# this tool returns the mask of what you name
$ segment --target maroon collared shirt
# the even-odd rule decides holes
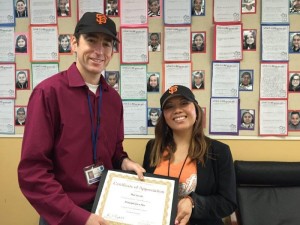
[[[83,168],[93,164],[93,156],[91,130],[92,128],[87,96],[90,96],[94,119],[96,124],[99,94],[99,87],[97,90],[96,95],[89,90],[74,62],[68,70],[59,73],[43,81],[33,91],[28,102],[26,123],[23,140],[21,159],[18,169],[19,184],[23,193],[39,214],[51,224],[64,224],[81,225],[85,223],[90,214],[78,206],[93,202],[98,184],[88,185],[84,175]],[[103,163],[106,169],[119,169],[123,158],[127,157],[127,153],[123,149],[124,130],[123,119],[123,108],[121,99],[118,93],[106,83],[101,75],[100,84],[102,88],[102,98],[100,124],[97,145],[97,161]]]

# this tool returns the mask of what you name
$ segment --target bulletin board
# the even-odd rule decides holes
[[[240,70],[249,70],[253,72],[253,91],[240,91],[239,98],[240,109],[252,109],[255,113],[255,125],[253,129],[249,130],[239,130],[237,138],[242,137],[259,138],[259,110],[260,88],[261,44],[261,0],[255,0],[255,12],[242,14],[241,21],[244,30],[256,30],[256,50],[252,51],[243,51],[243,57],[240,63]],[[192,16],[191,33],[201,33],[205,34],[205,50],[201,52],[191,54],[192,71],[201,70],[204,74],[205,88],[193,91],[200,106],[204,108],[205,114],[205,133],[209,135],[210,108],[211,90],[211,81],[213,54],[215,41],[214,40],[213,1],[207,0],[203,0],[205,8],[204,15],[198,16]],[[149,62],[147,65],[147,72],[159,73],[162,79],[164,75],[163,66],[164,61],[163,42],[165,24],[164,26],[163,16],[157,17],[149,17],[147,26],[149,33],[160,33],[162,51],[149,52]],[[59,35],[66,34],[72,35],[77,21],[77,1],[72,0],[70,9],[72,13],[67,17],[58,17],[57,24]],[[149,108],[160,108],[159,99],[164,90],[161,78],[160,80],[160,92],[155,92],[147,93],[147,103]],[[30,54],[16,55],[16,69],[27,69],[31,75],[31,67]],[[32,84],[30,90],[17,90],[15,102],[15,106],[26,106],[32,91]],[[60,54],[58,62],[60,71],[67,69],[75,60],[75,54]],[[288,110],[296,110],[300,111],[300,93],[288,93]],[[291,32],[300,32],[300,14],[289,14],[289,28]],[[300,54],[289,54],[288,67],[290,71],[300,71]],[[30,21],[29,17],[25,18],[17,18],[16,23],[15,32],[28,32]],[[121,62],[120,59],[120,52],[116,52],[106,71],[120,71]],[[15,126],[15,135],[22,135],[24,130],[24,126]],[[112,19],[116,22],[118,33],[120,30],[120,16],[113,16]],[[288,137],[295,137],[300,136],[300,132],[288,132]],[[154,127],[148,127],[148,136],[151,137],[154,133]],[[159,3],[163,6],[163,0]]]

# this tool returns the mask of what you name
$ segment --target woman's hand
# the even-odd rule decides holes
[[[175,221],[175,225],[183,225],[188,224],[190,217],[191,217],[193,204],[190,198],[184,198],[180,200],[178,204],[177,215]]]

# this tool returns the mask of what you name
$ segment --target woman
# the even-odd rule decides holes
[[[15,52],[18,53],[27,53],[27,37],[24,35],[19,35],[16,39],[15,48]]]
[[[59,40],[59,53],[70,53],[71,51],[70,40],[70,36],[68,35],[59,35],[58,42]]]
[[[296,92],[300,92],[300,75],[297,73],[296,73],[292,75],[290,79],[289,86],[289,91]]]
[[[27,9],[26,4],[27,3],[23,0],[17,0],[16,3],[15,14],[16,18],[23,17],[28,17]]]
[[[160,16],[160,7],[159,0],[148,0],[148,15],[149,17],[153,17]]]
[[[147,91],[150,92],[158,92],[159,90],[159,80],[158,75],[154,74],[151,74],[148,79],[147,86]]]
[[[202,110],[190,89],[184,86],[178,85],[174,85],[167,90],[162,96],[160,100],[161,108],[162,112],[155,127],[155,139],[148,142],[146,148],[143,165],[147,172],[162,175],[179,178],[179,199],[175,224],[179,224],[223,225],[222,218],[230,215],[236,209],[236,192],[234,168],[231,154],[229,146],[205,136],[203,131]]]
[[[241,121],[241,128],[250,129],[254,129],[254,119],[253,114],[248,111],[246,111],[242,114]]]
[[[244,38],[243,49],[246,50],[255,50],[256,48],[255,33],[254,31],[246,31],[244,34]]]
[[[59,0],[58,2],[57,11],[57,15],[60,16],[69,16],[69,5],[68,0]]]
[[[200,33],[197,34],[196,33],[193,39],[192,46],[192,50],[193,52],[204,51],[204,36]]]

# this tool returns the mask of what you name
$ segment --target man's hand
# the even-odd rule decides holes
[[[144,179],[143,173],[146,172],[144,168],[140,165],[137,163],[132,161],[128,158],[125,158],[123,161],[121,166],[122,170],[133,171],[137,173],[139,179],[142,180]]]
[[[86,223],[84,224],[87,225],[109,225],[109,223],[101,217],[95,214],[91,214]]]

